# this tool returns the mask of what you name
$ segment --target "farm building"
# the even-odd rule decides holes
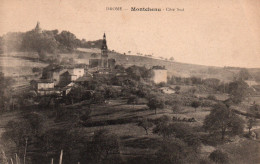
[[[175,93],[175,90],[170,87],[161,87],[160,90],[164,93],[168,94],[172,94]]]
[[[51,65],[45,68],[44,69],[42,73],[42,78],[44,79],[48,79],[53,81],[55,86],[61,85],[64,86],[64,82],[66,84],[69,82],[74,81],[79,78],[84,76],[85,72],[85,69],[82,67],[64,67],[56,65]]]
[[[158,84],[162,82],[168,83],[167,82],[167,69],[165,69],[165,67],[158,66],[154,66],[151,70],[152,71],[152,75],[151,79],[154,83]]]
[[[54,87],[54,82],[50,80],[42,79],[41,80],[35,81],[36,80],[31,81],[31,85],[33,89],[37,92],[38,95],[48,95],[56,93],[59,93],[59,91],[55,90]]]

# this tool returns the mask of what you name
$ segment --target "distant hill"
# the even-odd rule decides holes
[[[29,54],[33,52],[37,53],[41,61],[47,63],[51,61],[55,61],[57,57],[54,56],[58,54],[64,57],[70,58],[74,58],[76,62],[87,63],[90,58],[97,58],[100,54],[100,48],[103,40],[90,41],[86,41],[85,39],[80,40],[72,33],[68,31],[49,30],[39,30],[39,25],[37,24],[35,28],[29,31],[23,33],[19,32],[11,32],[4,35],[0,37],[0,53],[3,57],[10,52],[23,52],[29,60],[29,58],[33,57]],[[125,66],[129,66],[133,65],[142,66],[149,68],[156,65],[165,66],[168,70],[168,76],[176,75],[175,76],[189,77],[194,76],[204,78],[216,78],[220,79],[224,81],[229,81],[233,80],[241,68],[235,67],[222,67],[206,66],[191,64],[182,63],[173,61],[169,61],[161,59],[156,59],[148,56],[128,55],[123,54],[113,51],[111,51],[109,55],[110,58],[115,58],[118,64]],[[255,80],[260,81],[260,68],[255,68],[251,69],[248,69],[249,72]]]
[[[109,57],[110,58],[115,58],[117,63],[117,64],[122,65],[127,67],[132,65],[143,66],[149,68],[155,65],[165,66],[167,68],[169,76],[176,75],[174,76],[190,77],[194,76],[204,78],[216,78],[220,79],[224,81],[232,81],[241,68],[235,67],[223,67],[207,66],[192,64],[183,63],[179,62],[156,59],[149,57],[145,56],[129,55],[125,55],[117,52],[111,51],[110,50]],[[76,53],[84,55],[85,59],[90,59],[91,57],[92,59],[91,54],[96,53],[94,54],[100,55],[100,49],[94,48],[89,49],[83,48],[77,48]],[[253,69],[248,69],[250,73],[254,76],[260,73],[260,68],[251,68]]]

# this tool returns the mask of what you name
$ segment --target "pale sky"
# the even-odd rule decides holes
[[[154,54],[154,56],[173,57],[179,62],[218,66],[260,67],[260,0],[177,0],[109,0],[8,0],[0,0],[0,35],[10,32],[24,32],[30,30],[35,27],[37,21],[40,21],[42,28],[48,30],[58,29],[59,31],[66,30],[70,31],[76,35],[79,39],[94,40],[101,39],[105,31],[107,35],[108,48],[121,52],[133,51],[134,53],[139,52],[145,54]],[[131,7],[170,8],[184,8],[183,12],[166,12],[168,11],[155,12],[141,11],[137,12],[130,11]],[[123,11],[106,11],[106,7],[118,7],[123,7]]]

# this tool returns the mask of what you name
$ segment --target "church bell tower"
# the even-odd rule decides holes
[[[108,50],[106,40],[106,36],[104,32],[103,39],[101,50],[101,67],[106,68],[108,68]]]

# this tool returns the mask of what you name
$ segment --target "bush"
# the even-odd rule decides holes
[[[187,144],[182,141],[178,139],[173,139],[175,140],[168,140],[163,142],[160,148],[156,153],[157,159],[158,160],[157,163],[166,164],[172,163],[175,164],[191,163],[192,161],[196,160],[195,153],[188,148]]]
[[[201,107],[210,107],[214,106],[215,102],[214,104],[214,101],[210,100],[204,100],[202,101],[201,102]]]
[[[156,86],[161,87],[167,87],[167,84],[165,82],[161,82]]]
[[[175,89],[176,92],[180,91],[181,87],[180,86],[176,86]]]
[[[210,100],[216,100],[216,96],[214,95],[209,95],[206,97]]]
[[[146,131],[146,135],[148,135],[148,131],[153,125],[153,124],[150,120],[146,119],[142,119],[142,121],[141,119],[137,125],[141,127]]]
[[[84,59],[84,55],[83,54],[79,54],[78,57],[78,59]]]
[[[202,104],[198,101],[193,101],[191,104],[191,105],[195,110],[196,112],[196,109]]]
[[[222,152],[223,151],[217,150],[213,151],[209,156],[209,158],[213,161],[217,163],[224,164],[225,164],[229,163],[228,156],[227,154]]]
[[[168,123],[171,119],[169,116],[165,115],[164,115],[160,117],[153,120],[152,120],[154,124],[158,125],[159,124],[164,124]]]
[[[180,106],[182,105],[176,104],[172,106],[172,109],[173,113],[178,113],[182,111],[184,109]]]
[[[41,72],[41,68],[37,67],[33,67],[32,70],[33,73]]]
[[[110,134],[108,130],[104,129],[99,130],[95,131],[92,142],[92,146],[91,147],[92,153],[91,155],[95,162],[98,163],[102,163],[108,160],[109,156],[113,155],[114,154],[118,154],[119,152],[119,145],[118,138],[116,135],[112,134]]]

